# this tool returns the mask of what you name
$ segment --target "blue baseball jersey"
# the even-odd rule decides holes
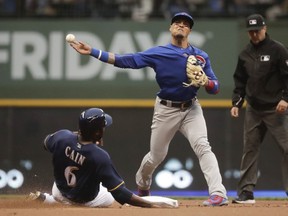
[[[44,143],[45,148],[50,151],[53,155],[54,178],[57,186],[63,196],[75,202],[82,203],[93,200],[97,195],[99,191],[99,187],[100,181],[105,188],[112,192],[124,185],[124,182],[115,169],[110,157],[107,152],[96,145],[92,143],[83,145],[78,142],[78,135],[68,130],[60,130],[52,134],[48,135]]]
[[[198,48],[191,46],[185,49],[175,46],[171,44],[167,44],[166,46],[159,46],[153,47],[145,51],[132,54],[116,55],[114,64],[116,67],[137,69],[145,67],[149,67],[153,68],[156,74],[156,80],[160,88],[160,90],[157,94],[160,98],[168,100],[177,101],[186,101],[191,99],[197,96],[197,92],[199,88],[193,86],[187,87],[183,87],[183,82],[187,82],[186,66],[188,55],[195,55],[203,70],[210,80],[214,80],[216,85],[212,92],[207,92],[212,94],[219,91],[218,80],[213,71],[211,65],[209,57],[207,53]]]

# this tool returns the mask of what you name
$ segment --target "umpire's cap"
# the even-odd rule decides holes
[[[171,24],[175,22],[176,20],[180,19],[184,19],[188,21],[190,25],[190,28],[191,30],[194,24],[194,21],[192,17],[192,15],[191,17],[188,13],[184,12],[179,12],[181,13],[176,13],[173,17],[171,21]]]
[[[246,20],[246,27],[247,31],[260,30],[265,26],[266,26],[265,20],[264,19],[262,15],[258,14],[253,14],[249,16],[248,16]]]
[[[81,133],[93,133],[105,127],[107,127],[111,125],[112,123],[112,117],[104,112],[102,109],[96,108],[91,108],[84,111],[80,114],[79,121],[79,129]]]

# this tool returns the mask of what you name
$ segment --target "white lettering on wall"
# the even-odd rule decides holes
[[[54,80],[59,80],[63,78],[63,69],[64,71],[63,64],[64,58],[63,43],[62,39],[63,41],[64,34],[61,32],[52,32],[49,36],[49,59],[48,63],[49,79]]]
[[[133,53],[137,52],[136,48],[133,42],[133,38],[130,32],[122,31],[118,31],[114,36],[111,42],[111,45],[110,50],[115,53],[120,54],[124,54]],[[134,70],[136,69],[122,69],[109,65],[105,65],[103,72],[100,77],[104,80],[111,80],[115,79],[117,74],[120,73],[126,73],[130,80],[143,80],[145,76],[144,75],[144,70],[142,69]]]
[[[125,76],[130,80],[136,81],[147,80],[155,80],[155,73],[152,68],[145,68],[136,70],[132,69],[123,69],[115,67],[112,65],[101,62],[91,56],[79,54],[65,42],[65,38],[66,32],[58,31],[51,31],[48,35],[35,31],[18,31],[12,32],[4,31],[0,33],[0,64],[10,64],[10,70],[5,72],[11,73],[11,80],[23,80],[27,79],[40,80],[90,80],[94,78],[102,80],[115,80],[119,76]],[[132,33],[129,31],[117,31],[113,36],[109,47],[105,47],[103,40],[98,36],[90,32],[78,31],[80,32],[73,32],[76,36],[78,40],[87,42],[91,46],[104,51],[110,51],[119,54],[123,54],[134,53],[138,51],[143,51],[158,44],[164,45],[170,42],[170,35],[169,31],[162,31],[155,40],[149,32],[141,31]],[[205,43],[206,39],[204,35],[198,32],[194,32],[193,37],[193,42],[200,47]]]
[[[9,46],[10,40],[9,33],[7,32],[2,32],[0,35],[0,48],[3,45],[7,46],[8,44]],[[8,53],[9,54],[6,50],[2,49],[0,49],[0,63],[7,63],[9,58],[9,57]]]
[[[103,63],[99,61],[93,57],[89,56],[84,56],[78,53],[72,48],[67,44],[64,45],[68,48],[66,48],[66,79],[71,80],[88,80],[97,76],[100,72],[105,63]],[[73,32],[76,36],[78,40],[85,42],[98,49],[106,51],[102,41],[101,40],[98,36],[88,32]]]
[[[16,32],[12,33],[12,39],[11,48],[12,52],[11,57],[11,75],[12,79],[21,80],[25,79],[28,74],[35,80],[43,80],[47,79],[47,73],[46,69],[43,64],[47,56],[48,51],[47,47],[48,45],[47,41],[41,33],[35,32],[28,32],[22,31],[24,32]]]

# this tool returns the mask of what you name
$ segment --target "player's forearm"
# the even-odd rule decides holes
[[[113,64],[115,63],[115,54],[113,53],[100,50],[93,48],[92,47],[90,55],[94,57],[103,62]]]
[[[152,207],[152,204],[149,202],[134,194],[128,189],[124,186],[122,186],[113,191],[111,191],[112,196],[113,196],[116,201],[123,205],[125,203],[130,205],[142,207],[148,207],[146,208]]]
[[[135,206],[150,208],[154,207],[153,206],[153,204],[149,202],[134,194],[133,194],[131,198],[127,204],[129,204]]]

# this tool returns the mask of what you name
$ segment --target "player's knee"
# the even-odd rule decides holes
[[[208,141],[203,141],[205,142],[198,142],[195,144],[193,149],[198,158],[205,154],[210,153],[211,151],[211,147]]]
[[[166,154],[161,153],[157,152],[152,154],[151,152],[147,155],[148,157],[147,156],[147,161],[150,165],[155,166],[157,166],[165,159],[166,155]]]

